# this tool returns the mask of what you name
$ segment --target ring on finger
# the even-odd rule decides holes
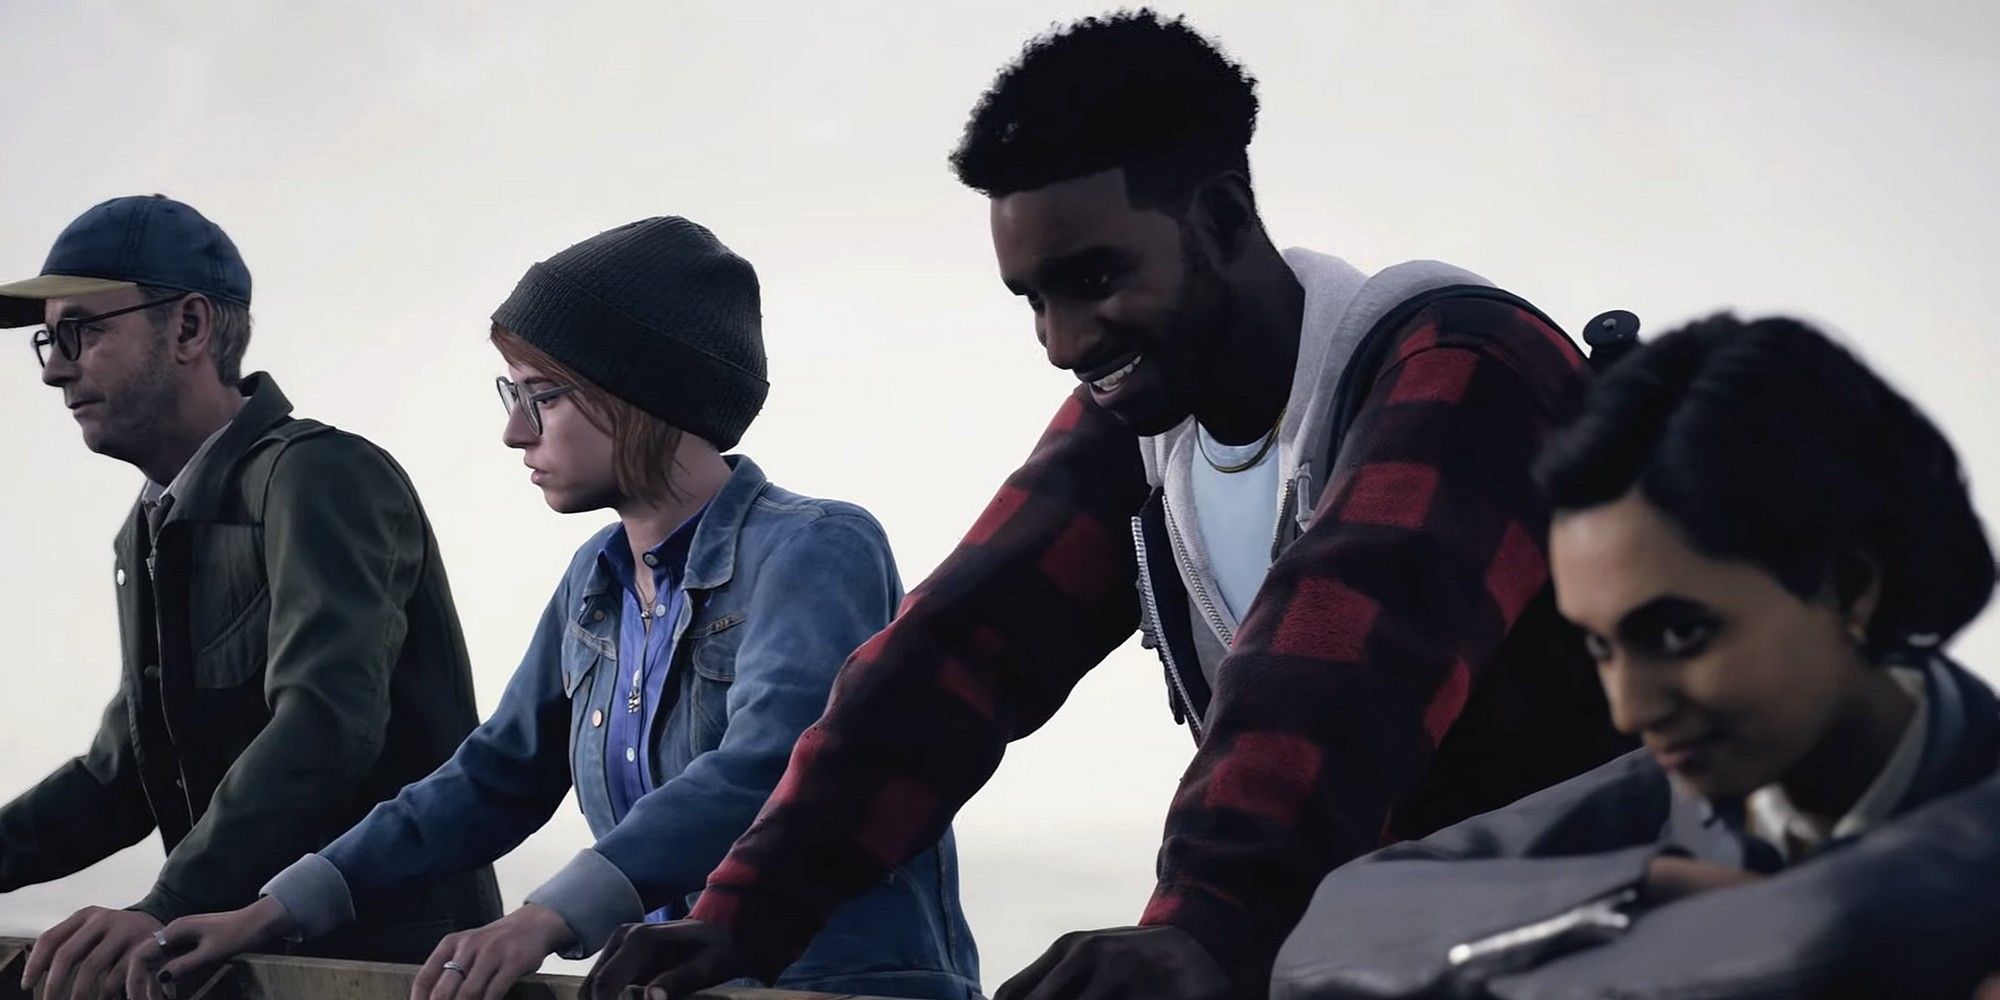
[[[468,970],[465,967],[453,960],[448,960],[442,965],[441,973],[455,973],[462,976],[466,975]]]
[[[156,931],[153,935],[153,940],[155,944],[163,950],[169,947],[169,943],[165,934],[164,929]]]

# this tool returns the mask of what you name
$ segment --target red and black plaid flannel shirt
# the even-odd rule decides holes
[[[1307,532],[1275,561],[1220,670],[1206,735],[1171,807],[1160,862],[1162,880],[1142,921],[1179,925],[1204,943],[1246,993],[1262,989],[1272,956],[1326,871],[1380,844],[1523,610],[1546,596],[1545,511],[1527,471],[1536,446],[1583,382],[1582,360],[1566,338],[1513,306],[1445,299],[1413,317],[1375,382]],[[1079,388],[955,550],[907,599],[895,621],[853,654],[836,682],[826,714],[798,740],[788,770],[758,818],[714,872],[692,916],[731,928],[755,975],[769,981],[796,956],[837,905],[942,835],[955,812],[995,771],[1007,743],[1033,732],[1055,712],[1078,681],[1137,628],[1135,544],[1128,523],[1150,493],[1134,435]]]

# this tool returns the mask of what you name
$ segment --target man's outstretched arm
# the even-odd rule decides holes
[[[125,694],[122,690],[113,695],[88,752],[65,763],[32,788],[0,808],[0,893],[61,878],[83,869],[136,842],[156,828],[131,746]]]
[[[1136,562],[1128,519],[1144,502],[1147,488],[1135,435],[1079,391],[1064,404],[1024,464],[1012,474],[955,550],[906,600],[895,620],[853,654],[841,670],[824,715],[803,734],[772,797],[712,875],[693,914],[704,940],[728,939],[728,959],[687,978],[716,981],[744,974],[770,981],[797,956],[837,906],[940,837],[958,808],[989,778],[1008,743],[1034,731],[1055,712],[1077,681],[1137,627]],[[589,996],[613,997],[623,985],[646,982],[681,965],[674,924],[614,936],[589,983]]]

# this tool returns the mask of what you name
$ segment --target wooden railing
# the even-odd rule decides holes
[[[194,991],[183,990],[178,1000],[407,1000],[418,966],[272,955],[249,955],[224,964]],[[507,995],[507,1000],[577,1000],[580,977],[536,974],[525,977]],[[0,937],[0,1000],[34,1000],[19,986],[30,939]],[[716,988],[697,995],[705,1000],[828,1000],[832,995],[766,989]],[[637,1000],[638,991],[628,991],[627,996]]]

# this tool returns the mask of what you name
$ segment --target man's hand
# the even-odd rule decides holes
[[[116,1000],[126,981],[126,964],[143,949],[157,949],[153,935],[163,927],[158,920],[142,912],[87,907],[42,934],[32,947],[22,980],[22,988],[29,992],[45,982],[44,1000]]]
[[[1644,902],[1652,905],[1665,904],[1703,892],[1753,883],[1762,880],[1764,876],[1733,867],[1677,855],[1663,855],[1652,860],[1649,864],[1643,889]]]
[[[275,898],[263,897],[251,904],[233,911],[182,917],[169,924],[157,937],[164,947],[143,948],[128,966],[125,989],[128,1000],[155,1000],[176,995],[198,972],[237,955],[277,940],[293,929],[295,922]]]
[[[495,922],[474,930],[445,936],[415,977],[409,1000],[499,1000],[521,977],[536,970],[545,958],[561,950],[575,938],[559,913],[531,902]]]
[[[1112,998],[1145,997],[1151,1000],[1213,1000],[1229,996],[1230,984],[1225,972],[1200,943],[1178,927],[1159,925],[1069,933],[1058,939],[1042,956],[999,988],[993,1000],[1108,1000]]]
[[[745,974],[738,966],[729,932],[720,926],[696,920],[680,920],[662,924],[627,924],[613,934],[579,991],[579,1000],[619,1000],[627,986],[645,987],[645,1000],[674,1000]]]

